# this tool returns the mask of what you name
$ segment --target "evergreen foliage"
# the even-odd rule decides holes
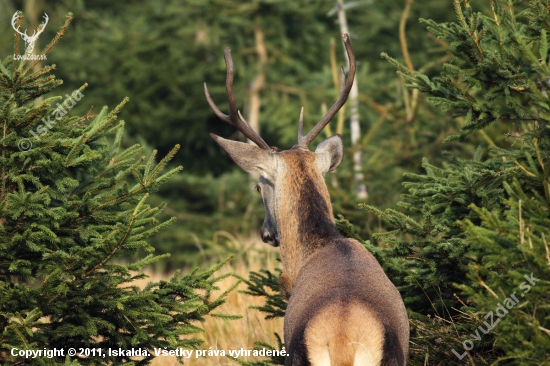
[[[194,273],[139,290],[131,282],[141,277],[139,269],[160,257],[147,256],[130,264],[113,264],[112,260],[156,248],[169,253],[177,243],[181,259],[198,258],[187,253],[195,241],[216,251],[211,229],[245,233],[255,227],[263,216],[257,195],[252,194],[246,176],[224,172],[230,161],[209,141],[207,131],[230,136],[234,131],[214,118],[204,100],[201,82],[208,81],[215,99],[224,101],[224,68],[221,49],[232,46],[236,67],[235,92],[245,115],[252,86],[264,68],[266,80],[261,91],[261,134],[272,143],[284,148],[294,144],[298,110],[305,105],[307,125],[322,115],[322,104],[332,102],[338,90],[332,87],[329,38],[338,38],[338,27],[325,14],[334,4],[330,1],[228,3],[224,1],[133,1],[130,8],[123,2],[102,1],[70,3],[59,0],[44,5],[51,22],[43,35],[51,34],[53,22],[61,22],[59,9],[72,6],[79,20],[67,46],[61,45],[59,73],[67,80],[88,81],[95,88],[77,89],[84,97],[49,129],[43,122],[66,97],[42,96],[55,87],[70,95],[72,89],[51,76],[52,66],[41,68],[7,58],[0,71],[0,121],[6,128],[2,140],[2,190],[0,194],[0,284],[1,328],[1,363],[7,360],[5,350],[23,343],[41,345],[57,336],[62,342],[142,344],[197,346],[196,341],[179,339],[177,335],[200,331],[191,322],[205,315],[220,302],[209,297],[217,279],[210,272]],[[484,12],[476,13],[468,1],[415,1],[408,13],[402,3],[374,1],[347,13],[357,58],[363,135],[360,146],[352,146],[329,186],[335,212],[345,214],[337,222],[344,235],[372,239],[362,242],[380,261],[405,298],[412,324],[411,365],[462,365],[466,364],[537,365],[548,363],[549,202],[548,67],[547,37],[550,21],[547,1],[528,2],[493,0],[475,5]],[[268,298],[266,305],[258,308],[268,317],[284,316],[285,302],[278,290],[277,272],[251,273],[247,293]],[[359,211],[350,188],[354,185],[350,154],[358,147],[366,152],[362,170],[371,196]],[[515,292],[520,300],[488,334],[485,316]],[[175,159],[200,176],[160,171],[173,156],[175,140],[187,146]],[[135,102],[100,112],[94,117],[90,106],[120,99],[129,93]],[[262,29],[268,58],[262,67],[254,35]],[[0,26],[9,30],[10,1],[0,2]],[[125,133],[116,116],[141,119]],[[431,39],[411,21],[420,16],[435,37]],[[157,164],[148,140],[167,157]],[[123,318],[127,310],[138,329],[154,329],[144,335]],[[26,152],[16,148],[24,138],[35,145]],[[451,350],[463,355],[466,340],[474,346],[460,361]],[[169,224],[175,215],[192,230]],[[245,365],[282,364],[282,359],[275,359]],[[335,47],[336,64],[342,64],[341,51]],[[281,341],[274,348],[259,342],[255,347],[281,349]],[[71,309],[72,319],[58,315]],[[378,58],[382,49],[393,57]],[[151,158],[141,161],[140,155],[151,152]],[[386,58],[399,70],[397,78]],[[402,191],[401,209],[394,207]],[[126,141],[139,141],[141,146],[129,146]],[[170,199],[171,208],[160,204]]]
[[[281,291],[279,277],[282,272],[280,268],[275,268],[276,275],[268,270],[262,268],[261,273],[251,271],[248,280],[242,279],[247,286],[247,290],[241,292],[252,296],[265,297],[267,302],[262,306],[252,306],[251,308],[259,311],[265,314],[265,319],[272,319],[280,317],[284,317],[287,305],[287,303]],[[257,366],[280,365],[284,365],[285,358],[282,356],[273,356],[268,359],[254,362],[249,362],[232,358],[236,362],[243,366]],[[276,347],[261,341],[254,342],[254,349],[261,350],[261,349],[281,351],[285,346],[279,334],[274,333],[278,343]]]
[[[468,1],[454,1],[459,21],[442,24],[426,20],[429,30],[448,45],[453,56],[452,63],[445,64],[440,75],[432,78],[410,70],[386,56],[409,82],[409,86],[427,94],[430,100],[465,121],[461,133],[449,138],[464,140],[472,133],[494,123],[522,122],[518,131],[507,135],[521,142],[505,149],[491,146],[486,157],[481,147],[470,161],[450,157],[446,168],[438,168],[425,161],[426,175],[407,175],[405,186],[409,191],[401,205],[410,211],[423,211],[423,220],[415,220],[396,210],[381,211],[368,205],[363,206],[392,224],[396,231],[378,235],[385,249],[380,252],[381,260],[395,282],[399,284],[409,308],[417,312],[413,319],[415,335],[411,364],[435,363],[446,358],[445,364],[462,364],[450,351],[454,349],[475,364],[492,363],[523,365],[538,365],[548,362],[549,311],[547,307],[549,270],[548,249],[544,236],[548,235],[550,204],[548,170],[550,166],[550,131],[548,127],[548,106],[545,81],[550,74],[546,61],[548,48],[544,24],[550,20],[546,3],[542,1],[531,1],[528,8],[516,15],[510,1],[491,1],[493,13],[489,16],[474,12]],[[489,327],[482,320],[514,293],[521,294],[520,304],[510,309],[495,327]],[[435,315],[436,320],[421,318]]]
[[[45,2],[35,1],[39,17],[46,11],[53,25],[67,11],[73,11],[77,20],[67,35],[68,42],[60,44],[57,52],[47,60],[64,64],[58,76],[76,83],[90,83],[86,96],[89,105],[101,106],[130,94],[133,100],[120,111],[119,118],[129,119],[139,115],[139,122],[126,125],[124,140],[138,143],[150,152],[148,145],[158,147],[160,156],[167,154],[177,141],[185,146],[170,163],[185,166],[185,174],[177,174],[150,197],[152,202],[170,201],[170,207],[158,215],[162,221],[177,216],[179,224],[170,226],[150,240],[159,253],[171,252],[171,268],[184,262],[194,264],[206,254],[211,259],[213,251],[223,252],[225,241],[213,241],[214,231],[219,230],[247,235],[260,226],[263,213],[246,175],[227,171],[234,168],[229,159],[209,138],[208,132],[239,139],[232,128],[215,117],[204,99],[203,82],[207,82],[214,98],[223,110],[225,68],[222,55],[224,47],[232,47],[236,71],[234,88],[238,107],[247,119],[252,91],[262,71],[266,76],[258,93],[261,103],[259,112],[260,132],[267,142],[282,148],[288,148],[295,144],[298,115],[301,107],[305,108],[305,127],[312,126],[323,114],[323,104],[330,105],[337,98],[339,85],[334,84],[333,75],[339,65],[346,66],[336,16],[326,16],[336,3],[332,0],[302,0],[293,2],[265,0],[240,3],[216,0],[182,1],[177,0],[117,2],[101,0],[79,2],[53,0]],[[362,136],[360,146],[349,147],[350,131],[346,122],[341,132],[348,147],[345,158],[329,185],[335,208],[355,223],[362,236],[369,239],[377,222],[375,215],[358,211],[354,190],[352,155],[356,148],[364,151],[363,172],[369,193],[369,203],[384,208],[394,206],[401,192],[401,177],[404,172],[421,172],[421,157],[429,157],[433,163],[440,163],[442,147],[438,142],[456,129],[457,123],[441,125],[438,121],[451,119],[439,110],[419,100],[419,107],[407,114],[404,105],[409,98],[401,87],[402,80],[379,54],[384,51],[397,55],[402,50],[397,32],[403,15],[403,2],[365,1],[346,13],[358,62],[359,107]],[[433,40],[425,37],[425,29],[415,20],[421,16],[443,21],[454,19],[452,9],[441,5],[441,0],[423,0],[412,5],[406,27],[410,58],[424,72],[431,73],[445,55],[445,50]],[[19,4],[22,0],[4,0],[0,6],[0,32],[9,32],[10,3]],[[463,157],[476,148],[454,143],[444,148]],[[263,65],[258,52],[256,33],[262,31],[267,60]],[[74,109],[83,114],[88,110],[77,105]],[[9,19],[2,19],[4,5]],[[338,127],[335,120],[331,127],[333,134]],[[48,25],[45,36],[55,29]],[[186,255],[193,250],[198,255]]]
[[[438,23],[432,20],[420,19],[427,24],[429,31],[446,45],[454,57],[453,62],[445,64],[440,75],[430,78],[417,71],[411,70],[385,54],[382,55],[398,68],[400,74],[410,83],[407,87],[417,89],[429,96],[428,100],[445,110],[452,111],[455,117],[463,117],[464,121],[461,133],[447,138],[464,140],[470,133],[488,126],[498,121],[536,121],[542,118],[532,107],[533,102],[537,104],[545,103],[546,96],[536,91],[534,79],[535,75],[547,74],[548,65],[533,54],[533,47],[540,48],[540,57],[546,61],[546,39],[545,18],[548,14],[545,3],[540,1],[532,2],[530,8],[519,14],[514,13],[512,1],[491,0],[492,14],[488,16],[474,12],[468,0],[464,1],[463,8],[460,0],[453,0],[458,21],[449,23]]]
[[[418,221],[403,213],[393,209],[380,210],[372,206],[359,205],[368,211],[373,212],[392,225],[395,229],[391,231],[374,235],[387,248],[388,254],[384,261],[387,270],[393,271],[391,277],[401,290],[405,303],[413,310],[428,309],[431,315],[446,313],[446,309],[457,305],[457,300],[454,295],[455,289],[454,284],[466,281],[465,275],[468,271],[469,259],[465,255],[471,249],[471,243],[465,239],[459,221],[467,219],[480,225],[479,215],[469,207],[475,205],[489,210],[498,209],[504,205],[502,194],[502,180],[504,176],[502,161],[498,157],[487,161],[481,161],[483,149],[479,148],[473,160],[463,160],[449,155],[448,166],[444,169],[433,166],[426,159],[423,165],[427,172],[427,175],[405,174],[407,181],[403,185],[409,189],[409,194],[403,195],[405,201],[399,204],[412,213],[420,213],[422,218]],[[513,166],[511,171],[518,171]]]
[[[122,145],[124,121],[117,122],[117,115],[127,99],[110,111],[106,106],[95,116],[90,113],[80,117],[69,110],[76,104],[87,104],[85,85],[69,95],[52,97],[52,91],[63,82],[52,75],[55,65],[37,67],[38,61],[21,60],[10,55],[0,65],[0,122],[3,130],[0,142],[0,362],[7,365],[64,363],[68,364],[147,364],[155,355],[154,348],[196,348],[202,341],[190,337],[203,330],[195,324],[223,303],[227,292],[215,297],[216,283],[227,276],[213,276],[223,262],[205,271],[196,271],[183,275],[177,272],[170,280],[151,283],[141,290],[134,282],[147,276],[141,271],[145,266],[168,256],[151,254],[129,263],[123,259],[141,249],[147,253],[155,250],[146,240],[175,220],[159,221],[156,217],[164,207],[147,204],[148,196],[182,168],[162,172],[178,149],[178,145],[157,163],[155,151],[147,158],[141,156],[143,149],[137,144],[124,149]],[[13,347],[23,350],[64,348],[64,354],[53,357],[26,358],[11,355]],[[141,349],[148,352],[144,358],[107,354],[107,349]],[[68,348],[103,348],[103,354],[68,357]],[[41,55],[46,55],[65,33],[73,16],[69,13],[64,25]],[[14,55],[26,54],[19,47],[20,39],[16,34]]]
[[[250,274],[249,280],[243,280],[247,285],[247,290],[243,291],[243,293],[253,296],[266,297],[266,304],[263,306],[255,306],[250,308],[258,310],[266,314],[265,319],[271,319],[279,317],[284,317],[287,304],[281,291],[279,280],[279,277],[282,272],[278,267],[274,270],[279,274],[275,275],[268,270],[262,269],[260,273],[252,271]]]

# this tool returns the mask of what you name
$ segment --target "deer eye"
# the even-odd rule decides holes
[[[261,188],[258,183],[255,187],[255,188],[259,194],[260,192],[261,194]]]

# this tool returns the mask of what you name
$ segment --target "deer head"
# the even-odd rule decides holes
[[[290,193],[300,187],[292,187],[292,180],[296,184],[304,184],[303,180],[297,178],[296,175],[311,175],[309,180],[312,189],[319,195],[319,199],[324,207],[325,215],[332,221],[332,210],[327,190],[322,177],[329,171],[335,170],[341,162],[343,157],[343,143],[340,135],[335,135],[325,140],[319,144],[314,152],[309,151],[308,147],[344,104],[350,92],[355,72],[355,59],[348,34],[344,34],[343,38],[349,61],[349,73],[347,81],[342,67],[340,76],[341,88],[339,98],[324,116],[306,136],[302,136],[303,128],[303,107],[301,111],[298,129],[298,143],[290,150],[282,151],[275,147],[271,147],[250,127],[236,107],[233,91],[234,68],[230,49],[226,48],[224,53],[227,70],[226,81],[226,91],[229,102],[229,115],[222,113],[212,100],[205,82],[204,87],[206,98],[210,106],[218,117],[236,128],[252,141],[255,145],[225,139],[213,134],[209,134],[228,154],[237,165],[245,171],[261,174],[255,189],[261,193],[265,208],[265,218],[261,231],[261,236],[263,241],[273,246],[279,246],[285,233],[284,217],[291,213],[285,211],[292,210],[292,202],[288,202],[287,207],[283,208],[284,204]],[[290,239],[288,234],[286,239]]]

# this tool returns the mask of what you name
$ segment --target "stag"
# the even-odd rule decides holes
[[[261,174],[255,188],[261,195],[265,208],[265,218],[261,230],[261,237],[264,242],[280,249],[283,272],[280,278],[281,289],[289,301],[284,320],[284,340],[287,352],[285,366],[328,366],[405,365],[408,356],[409,324],[405,306],[399,293],[373,255],[356,240],[343,237],[336,227],[329,195],[324,179],[325,174],[336,169],[343,159],[343,143],[340,135],[331,136],[320,143],[313,153],[308,147],[344,104],[349,94],[355,73],[355,58],[348,34],[344,34],[343,39],[349,62],[348,80],[342,67],[340,77],[341,89],[337,101],[307,135],[303,136],[303,107],[300,114],[297,145],[283,151],[269,145],[250,127],[236,107],[233,89],[234,68],[230,48],[225,48],[226,78],[226,91],[229,102],[229,115],[222,113],[212,100],[205,82],[204,91],[209,105],[217,116],[244,134],[254,145],[225,139],[213,134],[209,134],[242,170]]]

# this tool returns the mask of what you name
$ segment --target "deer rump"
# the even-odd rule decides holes
[[[408,352],[409,323],[401,296],[371,253],[355,240],[341,238],[333,241],[317,251],[308,259],[300,271],[292,290],[284,321],[284,337],[286,344],[287,356],[284,366],[369,366],[373,365],[394,366],[405,365]]]

